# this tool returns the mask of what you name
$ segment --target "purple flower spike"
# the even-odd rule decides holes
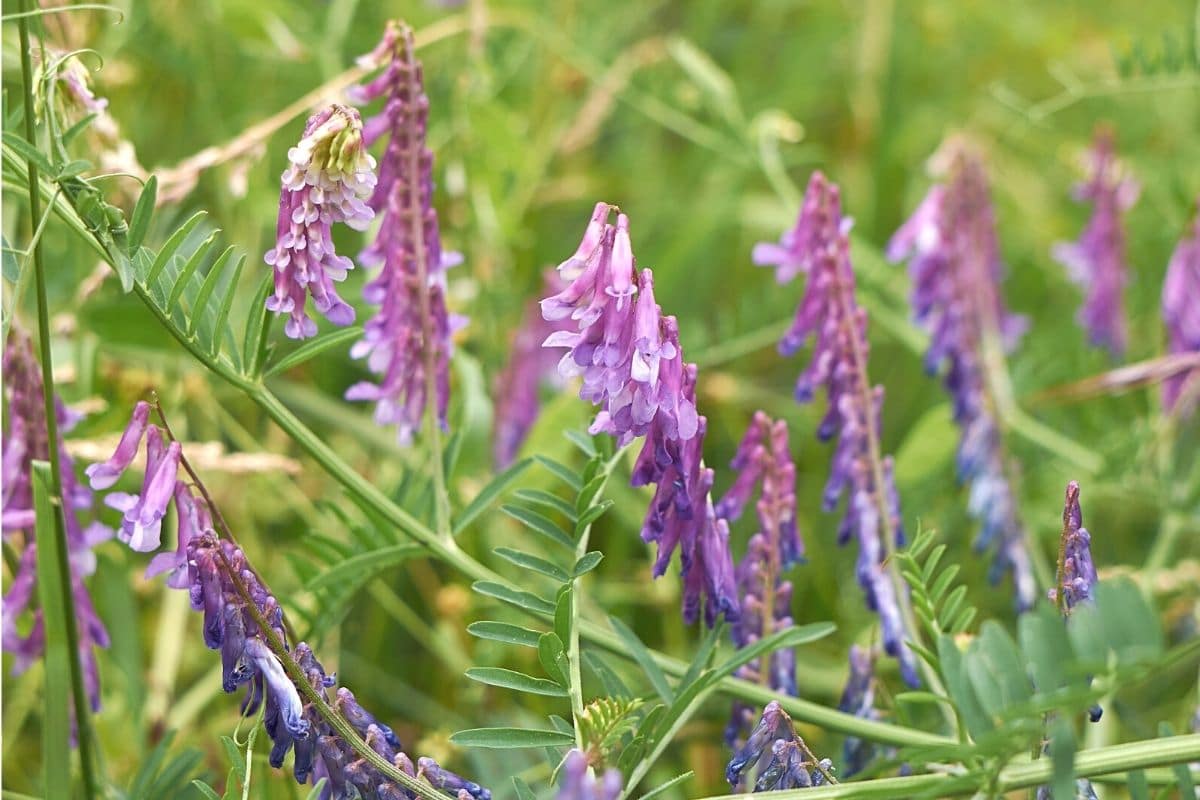
[[[849,650],[849,674],[838,707],[840,711],[868,720],[876,720],[881,717],[874,705],[875,686],[874,667],[874,656],[871,650],[854,645]],[[875,748],[871,742],[854,737],[848,737],[844,743],[842,773],[847,778],[861,771],[874,756]]]
[[[1162,312],[1168,339],[1167,350],[1171,353],[1200,352],[1200,197],[1197,201],[1198,210],[1189,229],[1172,254],[1163,287],[1162,300]],[[1164,384],[1162,397],[1165,410],[1187,416],[1200,402],[1200,368],[1170,377]]]
[[[832,761],[823,758],[818,762],[795,730],[791,720],[776,701],[771,701],[764,709],[761,719],[750,734],[744,746],[735,753],[726,768],[726,779],[736,790],[757,766],[757,777],[753,786],[755,792],[820,785],[825,782],[823,772],[832,772]]]
[[[90,465],[85,471],[93,490],[101,490],[109,488],[117,481],[133,460],[146,430],[151,409],[150,404],[140,400],[135,406],[130,422],[123,434],[113,455],[106,462]]]
[[[1026,327],[1025,319],[1007,311],[999,291],[1003,268],[999,252],[986,172],[977,155],[961,142],[951,140],[941,161],[946,162],[948,174],[945,184],[934,186],[912,217],[896,233],[889,244],[888,255],[893,261],[908,258],[913,285],[911,301],[916,321],[930,334],[930,346],[925,358],[927,371],[934,375],[946,364],[943,382],[952,399],[953,414],[962,431],[957,457],[959,479],[970,484],[968,511],[983,523],[976,544],[981,550],[997,542],[992,579],[1011,571],[1019,608],[1029,608],[1036,598],[1036,587],[1028,555],[1026,537],[1016,513],[1015,500],[1007,477],[1000,431],[993,415],[990,389],[983,362],[983,350],[991,340],[1008,349],[1014,346]]]
[[[445,429],[449,399],[449,363],[453,348],[452,335],[466,324],[465,318],[447,313],[445,270],[461,262],[460,254],[442,251],[438,217],[433,205],[433,155],[426,145],[429,102],[424,92],[421,63],[415,57],[411,31],[392,23],[374,52],[364,57],[364,64],[387,65],[376,79],[351,91],[353,102],[365,103],[384,97],[384,107],[366,123],[364,137],[368,145],[386,134],[387,142],[380,163],[379,180],[368,203],[382,218],[376,238],[359,256],[362,263],[379,271],[364,288],[364,300],[380,309],[364,327],[364,336],[351,350],[352,357],[365,358],[368,368],[379,376],[379,383],[361,382],[350,387],[345,394],[347,400],[376,402],[375,419],[379,425],[395,425],[400,442],[407,443],[421,426],[427,403],[433,402],[439,424]]]
[[[1126,172],[1116,159],[1112,129],[1101,128],[1097,132],[1087,159],[1089,179],[1075,188],[1075,199],[1093,204],[1092,216],[1077,242],[1056,244],[1052,252],[1055,258],[1066,267],[1072,280],[1085,289],[1086,297],[1078,317],[1080,324],[1088,331],[1091,344],[1108,348],[1114,356],[1122,356],[1126,346],[1126,321],[1122,293],[1127,280],[1126,239],[1121,216],[1136,201],[1140,186]]]
[[[375,213],[365,202],[375,188],[374,160],[364,149],[362,120],[356,110],[335,104],[309,118],[299,144],[288,152],[289,167],[282,173],[276,245],[265,254],[264,261],[275,269],[275,293],[266,299],[266,308],[278,314],[290,314],[284,330],[288,338],[303,339],[316,335],[317,325],[304,311],[309,294],[317,310],[336,325],[349,325],[355,320],[354,310],[339,297],[332,283],[343,280],[354,263],[335,252],[331,232],[332,224],[342,222],[359,231],[367,228]]]
[[[580,397],[601,407],[588,431],[613,435],[623,447],[639,437],[646,438],[633,470],[632,486],[658,484],[642,528],[642,540],[659,545],[653,575],[662,576],[675,550],[679,550],[683,583],[683,617],[691,623],[703,613],[710,626],[720,614],[733,622],[738,616],[734,568],[728,544],[728,524],[716,516],[710,495],[713,472],[703,466],[702,453],[706,419],[697,413],[695,395],[696,367],[683,361],[676,318],[664,316],[654,297],[652,271],[638,271],[630,240],[628,217],[618,213],[615,225],[607,222],[614,208],[604,202],[596,205],[577,251],[559,266],[560,277],[568,284],[540,302],[544,320],[565,325],[545,338],[544,348],[567,348],[558,365],[564,378],[581,377]]]
[[[35,517],[33,505],[33,461],[49,461],[50,451],[41,368],[35,357],[32,343],[24,332],[15,327],[9,333],[3,355],[5,421],[0,469],[3,539],[21,556],[3,599],[3,620],[0,624],[0,646],[12,654],[14,675],[25,671],[44,655],[46,645],[43,612],[34,599],[37,587],[37,550],[33,532]],[[93,515],[93,493],[77,480],[74,461],[60,439],[58,452],[64,500],[64,515],[70,585],[79,641],[79,657],[89,709],[94,712],[100,709],[100,681],[95,649],[109,646],[109,636],[94,607],[84,579],[95,571],[96,559],[93,548],[113,535],[111,530],[95,521],[85,526],[80,515]],[[56,396],[55,411],[60,433],[65,433],[78,418]]]
[[[879,613],[886,651],[900,660],[905,681],[917,686],[915,657],[904,642],[916,633],[905,629],[901,603],[907,604],[907,597],[897,597],[894,581],[884,565],[886,555],[903,542],[903,529],[890,458],[881,454],[883,388],[870,386],[867,365],[869,354],[866,313],[856,304],[854,272],[849,253],[850,220],[842,217],[840,191],[818,171],[810,179],[797,223],[776,245],[757,247],[754,260],[761,265],[775,265],[779,282],[786,282],[802,272],[807,276],[805,290],[792,325],[779,344],[781,353],[795,354],[810,338],[814,341],[811,359],[798,379],[794,393],[798,402],[810,402],[821,385],[827,390],[828,408],[816,434],[820,440],[838,438],[824,494],[824,510],[835,511],[844,493],[848,495],[845,514],[837,537],[841,545],[855,537],[859,548],[857,574],[868,608]]]
[[[1070,481],[1067,485],[1063,516],[1062,551],[1063,556],[1057,583],[1062,589],[1064,606],[1068,614],[1077,604],[1091,599],[1093,588],[1099,578],[1090,551],[1090,534],[1082,525],[1082,514],[1079,500],[1080,488],[1076,481]],[[1056,591],[1052,589],[1049,594],[1052,600],[1056,598]]]
[[[505,468],[513,462],[521,446],[537,418],[540,407],[539,390],[543,384],[550,383],[560,390],[564,383],[556,368],[559,359],[553,351],[542,347],[543,341],[557,331],[567,330],[573,326],[569,320],[547,321],[542,317],[538,304],[532,303],[527,308],[513,342],[511,355],[508,363],[495,380],[493,395],[495,402],[493,441],[493,457],[496,468]],[[551,271],[545,276],[544,287],[548,294],[559,291],[565,286],[556,272]]]
[[[598,780],[585,754],[577,749],[572,749],[563,761],[561,783],[555,800],[616,800],[622,790],[622,777],[616,769],[609,769]]]
[[[174,493],[176,478],[180,462],[181,446],[177,441],[164,446],[162,435],[157,427],[152,426],[147,435],[147,461],[145,477],[140,495],[113,493],[105,497],[105,504],[125,514],[119,537],[137,552],[150,552],[158,549],[160,544],[161,522]]]

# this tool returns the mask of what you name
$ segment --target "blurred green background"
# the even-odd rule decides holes
[[[434,42],[422,48],[444,244],[466,255],[451,277],[451,306],[471,317],[456,358],[452,423],[464,443],[452,490],[460,507],[490,478],[490,389],[526,302],[539,292],[542,271],[573,251],[595,200],[617,203],[630,217],[638,262],[655,270],[658,302],[679,319],[686,357],[700,363],[700,407],[710,420],[706,452],[721,492],[732,478],[725,466],[755,408],[789,421],[797,463],[800,522],[810,560],[793,573],[795,621],[835,620],[838,633],[800,652],[798,678],[803,696],[836,704],[849,643],[870,640],[872,621],[852,580],[854,552],[833,545],[840,514],[822,514],[818,501],[833,451],[813,438],[825,399],[801,408],[790,397],[803,357],[781,360],[772,346],[803,292],[799,283],[780,288],[748,259],[754,242],[774,239],[793,221],[800,189],[816,167],[839,183],[855,229],[861,300],[872,316],[872,380],[885,385],[884,447],[895,455],[906,525],[937,528],[985,612],[1012,620],[1010,586],[989,589],[952,461],[957,437],[941,386],[921,371],[922,336],[907,322],[907,277],[879,252],[929,186],[924,162],[948,133],[966,132],[984,147],[991,171],[1011,307],[1032,317],[1032,329],[1009,363],[1019,399],[1032,415],[1104,463],[1090,472],[1043,436],[1009,435],[1024,521],[1042,548],[1054,550],[1065,481],[1079,479],[1097,563],[1103,570],[1137,570],[1167,520],[1183,529],[1169,568],[1157,577],[1157,598],[1175,637],[1195,635],[1198,518],[1194,434],[1164,429],[1154,389],[1066,404],[1035,401],[1037,391],[1112,368],[1073,322],[1081,295],[1048,253],[1053,242],[1076,237],[1088,213],[1067,196],[1096,123],[1115,125],[1119,151],[1144,185],[1129,216],[1131,361],[1162,352],[1159,293],[1166,264],[1200,193],[1200,12],[1193,2],[783,2],[473,2],[463,6],[345,0],[127,1],[124,21],[88,12],[56,16],[45,25],[51,44],[95,48],[105,61],[94,82],[145,167],[157,171],[233,138],[344,70],[376,43],[387,18],[402,17]],[[215,453],[200,465],[257,568],[297,619],[319,611],[318,654],[418,754],[432,755],[509,797],[512,770],[543,784],[549,772],[539,755],[458,751],[445,738],[457,728],[523,723],[566,710],[550,700],[534,708],[461,676],[473,663],[537,669],[465,634],[466,623],[498,613],[444,567],[418,559],[394,568],[338,606],[320,607],[302,584],[328,558],[364,516],[248,402],[203,373],[111,279],[96,284],[94,258],[53,225],[47,239],[62,393],[94,412],[73,436],[85,442],[117,432],[133,400],[157,388],[180,435],[235,451],[284,455],[246,468]],[[182,595],[140,578],[144,559],[112,543],[104,547],[94,590],[115,642],[101,660],[106,705],[96,720],[111,778],[125,786],[165,731],[177,731],[171,752],[200,751],[199,771],[219,783],[227,768],[217,738],[237,725],[237,702],[220,694],[216,658],[201,647],[200,622]],[[280,171],[304,121],[298,115],[246,156],[203,172],[193,192],[160,211],[153,242],[197,208],[249,255],[245,302],[267,268],[259,257],[272,243]],[[649,495],[626,488],[621,474],[609,494],[618,501],[592,538],[608,556],[588,584],[592,604],[631,622],[648,644],[686,658],[697,634],[678,622],[678,578],[649,583],[649,554],[636,535]],[[339,348],[273,382],[278,394],[365,474],[419,512],[427,506],[401,479],[414,459],[371,424],[369,411],[339,398],[364,371]],[[1180,670],[1120,697],[1093,737],[1149,735],[1164,718],[1183,729],[1195,704],[1195,672]],[[37,793],[37,669],[4,685],[4,786]],[[686,731],[651,780],[694,769],[688,797],[723,790],[725,700],[716,698]],[[549,401],[527,450],[573,458],[561,428],[586,426],[591,409],[568,392]],[[476,554],[529,536],[500,513],[488,513],[464,537]],[[269,776],[264,751],[253,797],[302,797],[288,776]],[[803,727],[810,747],[838,761],[842,737]],[[5,236],[27,241],[27,212],[6,203]],[[15,86],[15,34],[5,27],[5,86]],[[365,274],[354,271],[341,294],[356,302]],[[361,235],[339,231],[341,252],[357,252]],[[552,487],[551,478],[535,467],[521,485]],[[750,532],[748,517],[734,528],[735,558]],[[17,319],[33,325],[28,296]]]

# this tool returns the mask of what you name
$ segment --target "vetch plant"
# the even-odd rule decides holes
[[[379,22],[363,4],[300,23],[230,0],[218,48],[207,15],[188,17],[188,40],[135,4],[113,43],[100,6],[23,3],[4,11],[22,64],[5,93],[3,282],[4,796],[240,799],[646,800],[775,792],[779,798],[1074,796],[1194,793],[1200,736],[1173,732],[1189,722],[1197,652],[1190,571],[1200,474],[1195,468],[1194,220],[1177,246],[1171,228],[1190,216],[1190,148],[1163,102],[1152,137],[1121,117],[1124,103],[1188,86],[1187,70],[1115,84],[1064,75],[1065,96],[1027,106],[994,84],[995,108],[969,121],[988,151],[953,139],[937,161],[940,182],[891,244],[910,272],[885,269],[879,232],[894,223],[900,182],[931,113],[962,105],[932,81],[923,114],[875,113],[870,88],[882,80],[900,96],[927,49],[922,22],[875,65],[876,15],[863,18],[863,79],[847,97],[834,59],[828,81],[791,86],[820,166],[801,198],[791,183],[800,125],[738,90],[766,86],[739,48],[760,46],[761,23],[715,48],[703,14],[632,19],[583,7],[564,17],[498,3],[442,13],[418,30],[394,21],[357,65],[339,72],[339,53],[366,51]],[[1102,139],[1085,189],[1094,215],[1066,259],[1086,269],[1085,323],[1109,347],[1165,323],[1167,353],[1085,382],[1101,389],[1068,397],[1041,387],[1080,378],[1058,340],[1075,334],[1068,289],[1038,268],[1051,244],[1035,216],[1062,200],[1042,162],[1080,135],[1060,109],[1084,99],[1105,103],[1156,213],[1120,217],[1129,197]],[[956,461],[985,544],[1014,575],[1019,615],[1005,592],[987,591],[960,519]],[[151,164],[191,146],[198,152],[156,175],[108,160],[103,131],[118,120]],[[796,223],[752,258],[803,289],[779,290],[735,253],[754,227],[792,214]],[[532,300],[523,293],[573,243],[562,228],[595,196],[621,193],[625,208],[595,203],[578,245]],[[1056,566],[1043,554],[1067,462],[1089,489],[1089,534],[1074,481],[1068,484]],[[804,25],[780,65],[810,73],[824,27]],[[1160,303],[1147,304],[1141,275],[1125,280],[1124,241],[1130,264],[1169,263]],[[853,230],[829,174],[860,188],[867,224]],[[443,233],[469,253],[450,300]],[[279,183],[255,163],[284,139],[293,145]],[[784,355],[807,353],[790,399],[786,363],[763,349],[781,337]],[[1008,295],[1030,314],[1027,326],[1001,299],[1001,248],[1015,269]],[[919,375],[919,352],[942,373],[951,403]],[[1164,381],[1162,407],[1117,392]],[[595,415],[566,395],[541,404],[546,379],[579,392]],[[179,89],[190,92],[187,124],[162,109]],[[243,267],[273,236],[268,272]],[[811,428],[833,451],[791,448]],[[251,48],[238,39],[247,19],[266,35]],[[922,332],[903,320],[906,282]],[[105,65],[103,93],[78,68]],[[994,58],[1015,74],[1039,60]],[[680,580],[655,581],[679,553]],[[526,311],[516,336],[499,324]]]

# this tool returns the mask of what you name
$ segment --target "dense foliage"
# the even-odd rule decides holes
[[[1156,0],[1136,4],[788,3],[298,3],[279,0],[89,4],[27,0],[4,7],[3,264],[3,797],[596,799],[702,797],[784,789],[816,798],[1035,795],[1039,798],[1191,796],[1200,759],[1200,136],[1200,6]]]

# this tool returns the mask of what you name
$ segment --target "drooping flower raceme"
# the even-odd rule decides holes
[[[543,346],[568,349],[558,364],[562,376],[582,378],[580,396],[601,408],[589,431],[613,435],[622,446],[644,435],[645,441],[633,469],[632,486],[657,485],[643,525],[642,540],[659,545],[653,572],[656,577],[663,575],[674,551],[679,549],[684,586],[683,615],[691,623],[702,613],[710,626],[720,614],[732,622],[739,616],[727,522],[715,514],[710,492],[714,473],[703,465],[702,451],[707,419],[697,414],[695,398],[696,366],[684,363],[675,317],[664,317],[654,297],[652,271],[637,272],[630,239],[628,217],[619,213],[615,226],[607,221],[614,207],[598,202],[577,251],[557,268],[567,287],[540,302],[544,318],[551,322],[570,320],[575,328],[550,334]]]
[[[1200,198],[1197,198],[1197,211],[1187,231],[1173,252],[1167,271],[1162,294],[1162,312],[1168,339],[1167,348],[1170,353],[1200,353]],[[1163,406],[1168,411],[1187,415],[1200,402],[1200,368],[1168,378],[1163,387]],[[1179,405],[1182,398],[1189,398],[1186,406]]]
[[[1088,179],[1075,187],[1074,196],[1081,202],[1092,203],[1092,215],[1077,242],[1056,244],[1052,251],[1055,258],[1066,267],[1071,278],[1085,289],[1085,300],[1078,316],[1080,324],[1087,330],[1092,344],[1108,348],[1117,357],[1124,353],[1127,339],[1126,320],[1122,292],[1127,281],[1126,244],[1122,215],[1136,200],[1140,187],[1126,172],[1116,158],[1112,131],[1099,129],[1087,158]]]
[[[344,223],[358,231],[367,228],[375,213],[365,202],[376,186],[374,159],[365,151],[361,118],[356,110],[335,104],[308,118],[300,143],[288,151],[288,166],[281,175],[281,189],[275,246],[265,254],[264,261],[274,268],[274,293],[265,301],[268,309],[278,314],[289,314],[284,333],[293,340],[315,336],[318,327],[304,310],[310,294],[317,310],[335,325],[350,325],[355,319],[355,311],[338,296],[333,283],[344,279],[354,262],[336,253],[331,233],[333,223]]]
[[[365,266],[377,268],[377,274],[364,288],[364,300],[380,309],[365,325],[363,339],[352,348],[352,356],[365,359],[370,370],[379,376],[379,383],[359,382],[348,389],[346,399],[376,402],[375,420],[381,425],[395,425],[401,442],[408,442],[419,427],[428,402],[433,402],[438,422],[445,428],[449,397],[449,368],[453,333],[465,324],[465,318],[447,313],[445,270],[462,261],[459,254],[442,251],[437,211],[433,208],[433,155],[426,145],[429,102],[423,90],[422,68],[415,56],[411,32],[391,23],[378,47],[359,61],[365,66],[384,66],[383,71],[369,83],[350,90],[351,101],[362,105],[383,97],[384,107],[364,125],[364,141],[367,147],[386,135],[387,141],[380,163],[379,181],[368,203],[382,218],[375,240],[358,257]]]
[[[1012,572],[1019,607],[1029,608],[1037,595],[1024,531],[1017,516],[1012,488],[1005,472],[1004,453],[985,362],[985,349],[991,352],[1014,346],[1027,325],[1025,319],[1007,312],[999,292],[1002,270],[987,177],[979,158],[964,145],[952,142],[949,151],[947,182],[934,186],[910,219],[895,234],[888,246],[888,257],[895,262],[908,257],[913,286],[912,303],[916,321],[930,333],[931,343],[925,357],[926,369],[934,375],[946,364],[943,382],[953,401],[953,415],[962,431],[957,458],[959,479],[970,483],[968,510],[983,523],[976,545],[981,549],[998,544],[992,575],[995,581],[1006,571]]]
[[[537,418],[540,406],[539,391],[543,383],[552,382],[561,386],[563,381],[556,368],[558,357],[553,351],[542,347],[543,341],[554,332],[574,327],[569,319],[548,322],[541,316],[539,304],[533,303],[527,307],[513,341],[509,361],[496,378],[493,394],[495,401],[493,440],[493,461],[497,468],[507,467],[513,462],[520,447]],[[550,271],[544,282],[547,295],[563,290],[564,286],[556,272]]]
[[[790,627],[793,623],[791,616],[792,584],[782,578],[782,573],[802,558],[803,546],[796,523],[795,468],[789,451],[787,426],[783,420],[773,421],[760,410],[755,414],[730,466],[737,472],[733,485],[715,506],[716,515],[731,522],[739,518],[758,485],[761,489],[757,504],[758,531],[750,538],[745,555],[735,570],[741,616],[731,627],[731,637],[737,648],[746,647],[763,637]],[[772,653],[765,668],[760,658],[740,668],[736,675],[747,680],[763,683],[778,692],[797,696],[795,650],[790,648],[780,648]],[[753,725],[755,708],[736,700],[725,735],[727,744],[733,746]]]
[[[49,446],[42,375],[29,338],[15,327],[10,330],[3,357],[3,369],[6,407],[1,479],[3,487],[2,528],[5,543],[22,554],[3,600],[3,617],[0,634],[3,649],[13,655],[13,672],[20,675],[44,655],[46,645],[43,612],[36,602],[38,552],[34,538],[33,460],[49,461]],[[84,686],[92,711],[100,708],[100,683],[95,648],[109,646],[109,635],[93,604],[84,579],[94,573],[96,562],[92,547],[112,537],[112,530],[96,521],[84,526],[79,517],[93,513],[93,494],[77,481],[73,460],[60,442],[59,453],[70,583],[79,641],[79,655]],[[66,433],[79,418],[55,397],[59,433]],[[31,619],[27,627],[20,624],[26,613]]]
[[[874,655],[870,649],[852,645],[849,651],[849,673],[838,707],[840,711],[868,720],[878,720],[880,715],[874,704],[875,688]],[[849,735],[844,742],[842,770],[843,776],[849,777],[861,771],[875,755],[875,746],[869,741]]]
[[[771,701],[765,708],[761,718],[748,737],[744,746],[734,754],[726,769],[726,778],[732,787],[737,787],[755,771],[754,792],[818,786],[828,783],[826,774],[833,772],[832,762],[828,759],[817,760],[797,733],[790,718],[776,701]]]
[[[853,537],[858,541],[857,577],[869,607],[879,613],[885,651],[899,660],[906,682],[918,684],[914,655],[904,642],[916,633],[906,629],[902,607],[908,597],[897,597],[897,585],[884,563],[886,556],[903,541],[903,531],[891,457],[883,457],[880,447],[882,387],[870,385],[867,370],[868,347],[865,312],[856,304],[854,271],[849,256],[849,220],[842,217],[839,191],[818,171],[811,177],[796,225],[783,236],[779,244],[759,244],[753,254],[755,263],[775,267],[777,280],[784,284],[802,272],[807,275],[806,288],[793,322],[778,346],[783,355],[792,355],[811,337],[816,338],[812,357],[796,383],[795,396],[799,402],[811,402],[818,386],[826,386],[829,407],[817,431],[821,440],[839,437],[824,495],[825,511],[835,510],[844,491],[848,493],[847,508],[838,535],[841,545]]]
[[[263,709],[263,726],[273,742],[268,763],[280,769],[289,750],[294,750],[293,775],[300,784],[326,779],[332,798],[367,797],[395,800],[411,797],[405,789],[364,759],[319,711],[309,690],[349,723],[366,745],[405,774],[423,780],[458,800],[491,800],[490,791],[439,766],[433,759],[420,758],[415,766],[392,731],[358,703],[353,693],[327,674],[309,646],[301,642],[289,648],[282,607],[233,541],[219,537],[212,524],[215,513],[202,491],[199,495],[175,474],[185,462],[177,440],[164,444],[165,430],[148,423],[149,406],[139,403],[112,459],[90,471],[94,486],[111,486],[132,461],[142,438],[147,439],[147,485],[137,503],[146,508],[153,508],[160,521],[169,503],[174,503],[178,523],[176,550],[157,554],[147,569],[148,577],[166,572],[169,587],[188,590],[192,607],[203,614],[203,636],[206,647],[220,652],[223,691],[231,693],[247,687],[241,709],[247,717]],[[166,461],[161,452],[177,452],[171,477],[172,492],[165,498],[156,493]],[[288,668],[298,668],[308,687],[294,680]],[[157,468],[151,467],[156,447],[160,452]]]
[[[562,767],[562,776],[556,800],[616,800],[622,792],[622,777],[616,769],[608,769],[601,777],[597,778],[584,753],[577,749],[572,749],[565,758]]]

